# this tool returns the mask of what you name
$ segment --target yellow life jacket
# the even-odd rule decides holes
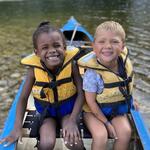
[[[52,104],[57,104],[58,102],[62,102],[69,99],[70,98],[76,94],[76,87],[73,82],[72,75],[72,61],[74,57],[75,57],[79,50],[76,48],[73,50],[66,50],[65,59],[62,67],[57,75],[54,75],[49,72],[44,66],[41,61],[39,57],[34,54],[31,55],[21,60],[21,63],[28,66],[34,67],[35,82],[33,86],[32,91],[34,99],[48,102]]]
[[[128,57],[128,50],[125,48],[122,52],[120,56],[120,57],[122,60],[125,67],[127,78],[123,78],[118,75],[98,62],[96,58],[96,56],[94,52],[92,52],[86,55],[79,59],[78,63],[81,67],[94,69],[101,77],[103,79],[104,85],[103,93],[97,94],[96,99],[97,102],[102,105],[103,104],[108,104],[118,102],[125,101],[127,96],[130,96],[132,91],[133,85],[133,68],[130,60]],[[89,109],[87,105],[85,103],[84,107],[84,111],[89,111]]]

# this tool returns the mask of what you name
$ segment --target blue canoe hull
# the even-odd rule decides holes
[[[143,119],[139,111],[133,110],[133,108],[131,111],[131,115],[134,121],[134,122],[138,135],[139,136],[142,147],[142,149],[140,150],[150,150],[150,135],[146,125],[145,124]],[[3,131],[0,137],[1,138],[3,138],[7,136],[12,130],[14,126],[15,118],[16,114],[16,110],[17,104],[19,100],[20,95],[24,84],[24,81],[23,81],[17,93],[10,110],[9,111],[8,116],[5,123]],[[7,147],[5,147],[2,145],[0,145],[0,150],[15,150],[16,148],[16,143],[13,144]]]
[[[13,102],[8,114],[8,116],[4,125],[4,128],[2,133],[0,137],[0,139],[6,137],[12,130],[13,129],[16,115],[16,110],[17,104],[19,100],[20,95],[24,84],[24,80],[22,83],[23,84],[21,84],[19,89]],[[10,146],[6,147],[2,146],[5,144],[1,145],[0,143],[0,150],[15,150],[16,146],[16,143],[11,144]]]
[[[146,125],[139,111],[137,111],[132,109],[130,110],[131,114],[131,115],[133,119],[138,135],[140,139],[140,141],[143,147],[143,150],[150,150],[150,134]]]
[[[137,132],[140,139],[140,144],[141,142],[142,148],[144,150],[150,150],[150,134],[148,130],[140,113],[141,112],[139,112],[135,110],[131,110],[131,115],[133,119],[136,129]],[[24,81],[23,81],[18,91],[10,109],[9,112],[8,116],[5,123],[4,128],[1,135],[0,134],[0,139],[6,137],[12,130],[13,129],[15,120],[16,112],[17,102],[18,104],[19,99],[24,83]],[[69,31],[73,31],[75,28],[77,24],[79,24],[76,20],[72,17],[72,18],[68,20],[68,21],[61,29],[62,32]],[[82,32],[88,37],[91,42],[93,41],[93,37],[87,32],[85,28],[80,25],[78,25],[77,31]],[[15,150],[17,144],[15,143],[7,147],[5,147],[2,145],[0,145],[0,150]]]
[[[79,24],[77,20],[73,17],[72,17],[67,21],[66,25],[65,23],[64,25],[61,29],[61,30],[65,35],[65,32],[71,32],[69,31],[73,32],[76,28],[77,32],[79,32],[85,35],[86,37],[87,35],[87,39],[92,42],[93,41],[93,37],[83,26]],[[69,40],[71,40],[70,38]]]

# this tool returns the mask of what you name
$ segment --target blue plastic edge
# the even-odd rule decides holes
[[[142,144],[144,149],[145,150],[150,150],[150,132],[149,132],[147,127],[139,111],[137,111],[133,109],[130,110],[130,111],[136,127],[138,133]]]
[[[24,81],[22,81],[22,82],[17,93],[10,109],[8,115],[7,119],[6,119],[2,133],[0,136],[0,140],[1,139],[7,136],[12,130],[14,126],[15,118],[16,114],[16,110],[17,104],[19,100],[19,98],[21,94],[22,89],[24,84]],[[14,143],[6,147],[2,146],[5,144],[0,144],[0,150],[15,150],[16,146],[16,143]]]

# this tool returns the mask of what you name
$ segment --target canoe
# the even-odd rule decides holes
[[[133,127],[133,133],[130,146],[130,150],[150,150],[150,134],[146,125],[139,111],[137,111],[132,108],[129,115],[130,120]],[[86,30],[81,24],[79,24],[75,18],[71,17],[67,22],[61,29],[61,30],[64,34],[68,42],[67,43],[68,46],[72,46],[83,47],[84,51],[88,48],[93,40],[93,38]],[[5,147],[2,145],[0,145],[0,150],[13,150],[17,149],[22,150],[30,150],[34,149],[36,142],[35,138],[28,137],[31,133],[30,129],[34,119],[35,119],[36,113],[35,108],[33,103],[33,99],[32,94],[29,98],[27,107],[24,119],[23,128],[24,133],[23,144],[18,143],[14,143],[7,147]],[[6,137],[11,131],[13,129],[16,115],[16,108],[25,80],[22,82],[13,102],[8,114],[8,116],[5,122],[3,130],[1,136],[0,134],[0,138]],[[91,139],[91,135],[90,134],[84,125],[81,118],[79,126],[81,130],[81,134],[83,138],[85,146],[87,150],[90,150]],[[56,147],[56,149],[64,150],[66,149],[63,144],[61,136],[59,130],[58,133],[58,137]],[[113,140],[109,139],[108,147],[110,147],[107,149],[111,149],[111,144],[112,146]]]
[[[67,44],[68,49],[71,49],[72,46],[78,47],[80,51],[80,52],[76,58],[78,59],[80,57],[86,54],[91,51],[91,43],[94,39],[92,35],[87,31],[85,27],[84,27],[72,16],[67,22],[67,23],[63,25],[63,26],[60,30],[62,31],[65,36]],[[81,74],[82,71],[80,71]],[[79,69],[81,70],[83,69]]]
[[[67,23],[63,25],[64,26],[60,29],[64,34],[65,36],[67,41],[67,45],[73,45],[77,47],[88,44],[92,43],[90,42],[93,41],[93,37],[79,22],[72,16],[67,22]]]

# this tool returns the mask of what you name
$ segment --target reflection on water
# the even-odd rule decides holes
[[[134,94],[136,98],[140,101],[143,111],[148,111],[147,108],[149,107],[150,81],[150,51],[149,53],[150,45],[150,0],[123,0],[125,1],[119,0],[112,1],[110,0],[79,0],[70,1],[62,0],[31,0],[18,1],[4,0],[0,2],[0,66],[1,64],[0,72],[1,70],[0,79],[0,113],[0,118],[2,118],[0,129],[2,126],[2,124],[15,93],[18,86],[18,80],[20,81],[22,76],[25,72],[23,68],[19,64],[21,56],[31,53],[33,51],[32,44],[32,33],[37,25],[44,20],[49,20],[55,25],[60,26],[65,23],[67,19],[71,16],[75,16],[76,19],[85,26],[90,33],[93,34],[95,29],[98,24],[106,20],[113,20],[117,21],[121,23],[125,29],[127,34],[127,46],[130,50],[130,55],[135,67],[136,78],[135,83],[136,90]]]

